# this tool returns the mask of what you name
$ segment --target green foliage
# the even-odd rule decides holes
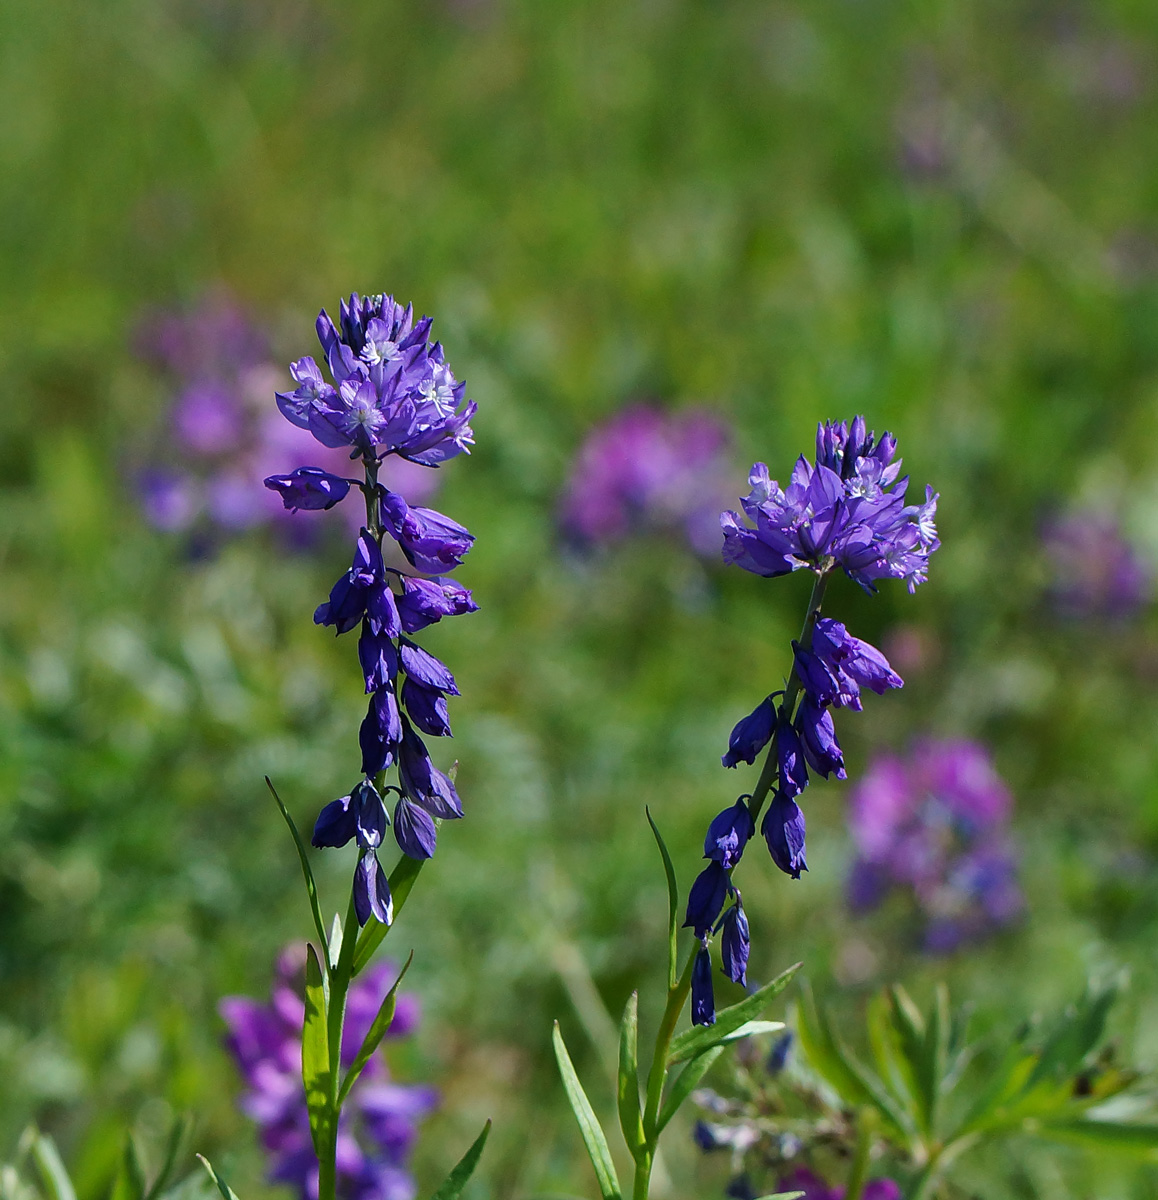
[[[492,1122],[488,1120],[480,1133],[459,1162],[455,1166],[446,1180],[434,1194],[431,1200],[458,1200],[478,1165],[491,1129]]]

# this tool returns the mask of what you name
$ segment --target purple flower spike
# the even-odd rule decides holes
[[[690,889],[684,927],[691,927],[698,938],[706,937],[719,916],[728,895],[732,889],[728,873],[719,862],[713,861],[699,875]]]
[[[832,715],[827,709],[819,707],[807,694],[801,702],[797,714],[795,724],[807,763],[826,778],[833,774],[838,779],[846,779],[846,774],[841,748],[837,740]]]
[[[779,785],[781,794],[790,799],[800,794],[808,784],[808,777],[804,754],[799,737],[795,729],[783,721],[777,728],[777,746]]]
[[[287,510],[296,511],[300,509],[311,510],[328,510],[345,498],[351,486],[348,480],[315,467],[300,467],[289,474],[272,476],[264,479],[264,486],[279,493]]]
[[[721,758],[724,767],[733,768],[742,761],[751,766],[759,752],[770,742],[776,719],[776,713],[772,697],[766,697],[754,711],[737,723],[730,736],[728,752]]]
[[[715,1023],[714,999],[710,956],[706,944],[702,944],[697,952],[692,972],[691,991],[691,1018],[694,1025],[710,1025]]]
[[[429,814],[404,796],[397,803],[394,814],[395,837],[401,850],[409,857],[415,859],[424,859],[432,857],[436,848],[436,829],[433,820]]]
[[[739,862],[747,843],[755,833],[754,823],[748,805],[742,799],[716,816],[709,827],[704,846],[704,857],[716,860],[728,869],[734,868]]]
[[[808,870],[805,855],[805,821],[803,813],[794,800],[777,794],[768,808],[761,825],[761,832],[767,843],[772,859],[777,867],[795,879],[799,879],[801,872]]]
[[[746,969],[749,957],[749,925],[742,906],[737,898],[736,904],[729,908],[723,919],[721,938],[721,951],[723,963],[722,972],[732,981],[746,986]]]

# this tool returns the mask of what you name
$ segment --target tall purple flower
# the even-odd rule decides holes
[[[851,423],[824,423],[817,430],[815,463],[799,457],[786,489],[772,479],[765,464],[757,463],[749,474],[750,493],[742,503],[748,522],[733,510],[721,514],[724,560],[760,576],[774,577],[805,568],[817,576],[800,641],[792,643],[793,666],[785,691],[770,694],[733,728],[722,763],[729,768],[753,763],[767,745],[767,756],[755,789],[713,820],[705,842],[705,857],[711,860],[691,889],[686,920],[699,937],[706,937],[729,895],[736,892],[730,880],[762,812],[759,828],[775,866],[797,880],[807,870],[805,814],[799,803],[809,784],[809,771],[843,780],[847,774],[832,713],[837,708],[861,709],[864,690],[881,694],[904,683],[879,650],[821,611],[827,580],[839,569],[872,594],[881,579],[903,579],[911,591],[926,578],[929,557],[939,546],[934,522],[937,496],[928,488],[923,503],[905,505],[907,479],[900,479],[895,440],[888,432],[878,440],[859,416]],[[724,972],[734,979],[745,975],[749,929],[738,908],[724,927]]]
[[[925,948],[934,953],[948,952],[1014,921],[1024,909],[1017,878],[1017,864],[1008,829],[1013,797],[997,773],[987,750],[973,741],[927,740],[917,743],[906,760],[887,755],[877,758],[849,796],[848,823],[857,852],[848,883],[849,904],[858,912],[875,907],[892,888],[910,893],[923,919]]]
[[[220,1011],[228,1029],[226,1043],[245,1084],[239,1107],[258,1125],[260,1139],[268,1158],[268,1181],[290,1185],[302,1200],[317,1200],[318,1166],[312,1144],[302,1076],[301,1036],[304,1019],[304,946],[286,949],[279,959],[268,1005],[239,995],[221,1000]],[[392,1081],[382,1051],[369,1060],[344,1105],[339,1132],[337,1161],[338,1195],[343,1200],[413,1200],[417,1188],[407,1166],[420,1121],[436,1106],[438,1094],[430,1087]],[[340,1057],[344,1067],[351,1065],[398,970],[385,961],[363,971],[348,994]],[[413,1032],[420,1016],[415,998],[401,994],[387,1039],[398,1039]]]
[[[1043,544],[1052,576],[1047,594],[1059,615],[1073,619],[1123,619],[1134,615],[1151,599],[1152,571],[1132,545],[1123,536],[1119,523],[1109,514],[1086,511],[1050,520],[1043,530]]]
[[[361,298],[355,294],[342,303],[337,325],[323,310],[316,325],[332,383],[312,358],[299,359],[290,369],[298,388],[277,394],[277,406],[293,428],[305,430],[324,446],[343,451],[348,469],[359,459],[365,480],[350,480],[310,466],[264,480],[288,508],[325,509],[341,503],[356,484],[365,500],[366,521],[359,531],[350,568],[335,583],[313,618],[339,635],[359,629],[358,657],[369,702],[359,733],[362,779],[348,794],[323,808],[312,835],[315,846],[342,846],[354,839],[360,851],[353,887],[354,910],[361,925],[371,917],[389,925],[394,908],[387,878],[377,858],[387,825],[392,823],[396,842],[406,856],[424,860],[435,852],[438,820],[457,819],[464,813],[452,778],[433,765],[421,736],[451,736],[447,698],[459,694],[453,675],[441,661],[406,636],[446,617],[477,610],[469,591],[445,576],[460,565],[475,540],[467,529],[443,514],[414,504],[378,481],[385,458],[432,469],[466,449],[472,438],[468,422],[477,406],[463,403],[464,385],[454,379],[439,343],[429,343],[430,318],[415,319],[389,296]],[[397,544],[396,567],[383,554],[385,536]],[[383,795],[396,793],[393,819],[386,811]],[[398,785],[385,785],[385,771],[397,767]]]
[[[730,491],[729,430],[715,414],[696,408],[670,414],[653,405],[637,404],[624,409],[593,429],[578,451],[560,505],[560,521],[565,533],[582,546],[606,545],[639,530],[680,530],[699,554],[712,555],[717,548],[716,513]]]

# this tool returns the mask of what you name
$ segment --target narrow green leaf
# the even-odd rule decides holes
[[[265,781],[291,833],[298,853],[317,934],[327,960],[329,959],[329,949],[325,927],[322,915],[316,886],[305,847],[295,823],[268,776]]]
[[[923,1016],[904,988],[897,984],[888,989],[890,1003],[889,1014],[896,1041],[902,1073],[911,1091],[911,1096],[918,1125],[926,1133],[930,1132],[932,1114],[936,1104],[933,1080],[935,1055],[931,1048],[940,1041],[940,1028],[935,1032],[927,1027]],[[933,1017],[939,1020],[936,1009]]]
[[[656,824],[651,816],[649,809],[645,807],[645,812],[663,861],[667,884],[669,903],[669,920],[668,953],[669,967],[668,988],[669,992],[676,988],[678,980],[678,955],[677,951],[679,900],[679,893],[673,864],[670,855]]]
[[[398,989],[413,960],[414,952],[412,951],[397,978],[386,995],[354,1061],[348,1070],[339,1090],[337,1107],[339,1111],[349,1091],[376,1050],[389,1029],[395,1015]]]
[[[656,1123],[657,1134],[664,1128],[691,1094],[705,1074],[724,1051],[726,1045],[718,1044],[694,1058],[687,1064],[676,1078],[665,1100]]]
[[[937,1106],[948,1057],[948,1040],[951,1029],[951,1021],[947,987],[942,983],[937,985],[935,999],[926,1026],[926,1031],[920,1061],[918,1079],[919,1091],[918,1098],[921,1109],[921,1126],[928,1137],[933,1138],[936,1132]]]
[[[418,860],[402,855],[389,877],[389,886],[393,902],[394,920],[396,921],[426,860]],[[352,977],[356,977],[367,965],[378,947],[393,926],[387,926],[375,921],[369,921],[358,936],[355,950]]]
[[[313,945],[308,944],[305,1001],[305,1017],[302,1038],[302,1069],[311,1133],[316,1152],[321,1154],[327,1143],[333,1116],[331,1105],[332,1087],[323,978],[317,953]]]
[[[802,964],[797,963],[751,995],[736,1004],[717,1012],[715,1025],[697,1026],[680,1034],[672,1040],[667,1059],[668,1066],[694,1058],[714,1046],[723,1043],[728,1036],[754,1018],[783,990],[796,974]]]
[[[1058,1079],[1074,1074],[1102,1036],[1109,1010],[1117,998],[1117,987],[1111,986],[1104,989],[1084,995],[1072,1011],[1065,1015],[1043,1047],[1038,1063],[1026,1084],[1026,1091],[1032,1090],[1043,1079]]]
[[[113,1197],[117,1200],[144,1200],[146,1189],[146,1182],[144,1173],[132,1134],[128,1133],[126,1137],[120,1165],[114,1185]]]
[[[1004,1048],[999,1060],[987,1072],[987,1082],[972,1104],[958,1128],[958,1135],[963,1135],[992,1126],[996,1122],[1000,1122],[1002,1108],[1019,1091],[1034,1067],[1035,1055],[1025,1047],[1021,1040],[1014,1040]]]
[[[625,1141],[634,1159],[638,1159],[645,1145],[639,1090],[637,1041],[638,1037],[638,992],[633,992],[626,1005],[620,1028],[617,1085],[617,1098],[620,1123]]]
[[[452,1170],[446,1180],[433,1196],[431,1200],[457,1200],[476,1168],[481,1156],[491,1129],[492,1122],[488,1118],[480,1134],[458,1163]]]
[[[169,1134],[165,1155],[160,1171],[146,1192],[145,1200],[155,1200],[163,1192],[169,1181],[175,1168],[182,1144],[189,1127],[189,1121],[182,1117],[175,1120]]]
[[[1142,1155],[1151,1160],[1158,1159],[1158,1125],[1091,1120],[1036,1122],[1027,1121],[1024,1125],[1025,1132],[1046,1138]]]
[[[214,1169],[207,1158],[200,1154],[195,1155],[202,1164],[224,1200],[239,1200],[236,1194],[231,1188],[218,1174]]]
[[[881,991],[872,997],[867,1005],[866,1022],[870,1051],[878,1074],[895,1096],[901,1106],[909,1110],[913,1108],[917,1087],[912,1065],[901,1052],[899,1036],[894,1026],[890,1010],[891,1002],[887,992]]]
[[[837,1092],[847,1107],[856,1108],[871,1105],[876,1107],[896,1135],[912,1147],[916,1134],[911,1115],[901,1106],[875,1074],[858,1062],[833,1034],[823,1010],[812,1003],[810,994],[805,988],[803,999],[798,1009],[797,1029],[803,1049],[813,1067]]]
[[[54,1200],[76,1200],[75,1190],[53,1139],[48,1135],[36,1132],[31,1144],[31,1153],[45,1184]]]
[[[582,1137],[594,1168],[602,1200],[621,1200],[619,1183],[606,1138],[579,1080],[565,1045],[558,1023],[554,1022],[553,1034],[554,1051],[569,1103],[579,1125]]]

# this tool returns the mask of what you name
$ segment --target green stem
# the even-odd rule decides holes
[[[858,1137],[852,1167],[846,1188],[844,1200],[861,1200],[869,1168],[873,1138],[876,1123],[874,1110],[866,1108],[858,1113]]]
[[[940,1154],[935,1153],[930,1158],[921,1172],[916,1181],[911,1200],[927,1200],[932,1195],[933,1189],[939,1178]]]
[[[756,786],[751,794],[749,805],[753,820],[757,821],[764,803],[777,775],[778,765],[775,733],[771,742]],[[811,648],[812,634],[816,619],[820,612],[831,566],[826,566],[817,574],[809,601],[799,640],[801,646],[806,649]],[[780,711],[786,720],[791,720],[802,685],[796,670],[794,661],[780,706]]]

